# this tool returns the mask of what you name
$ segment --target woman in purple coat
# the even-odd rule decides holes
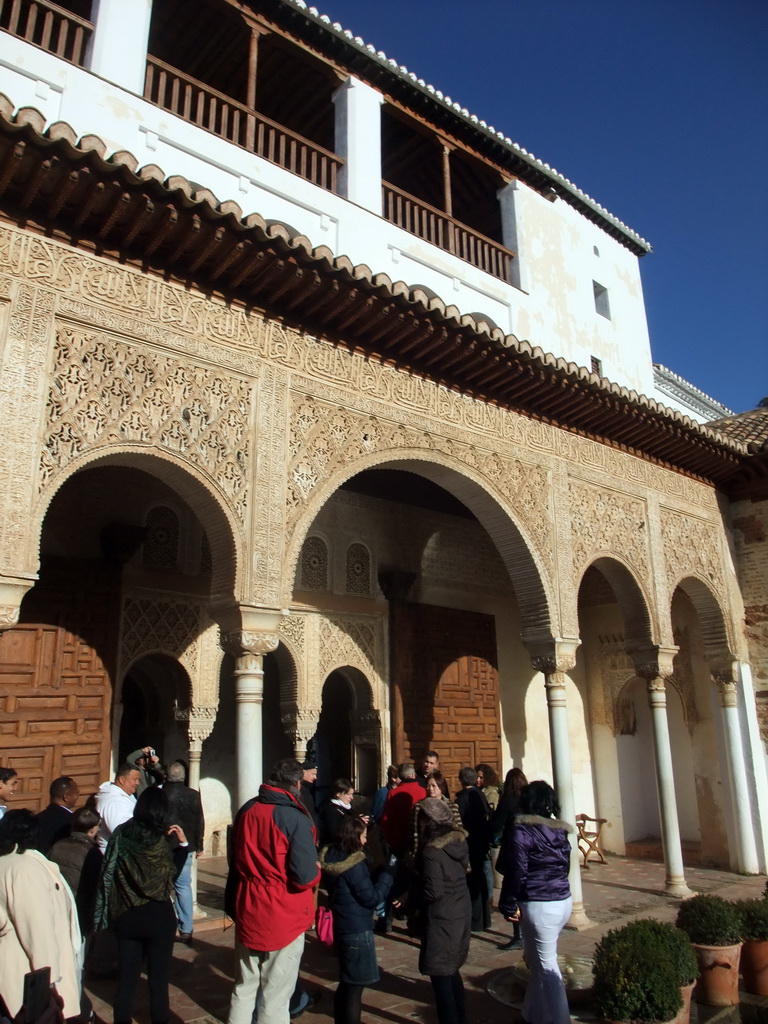
[[[570,1015],[561,973],[557,961],[557,939],[571,915],[572,902],[568,879],[571,851],[568,835],[573,827],[559,818],[560,810],[555,791],[545,781],[534,781],[521,792],[519,812],[514,818],[514,828],[508,831],[507,849],[502,848],[499,859],[505,862],[505,871],[499,906],[506,919],[512,921],[521,918],[525,960],[531,973],[522,1008],[522,1017],[529,1024],[570,1024]]]

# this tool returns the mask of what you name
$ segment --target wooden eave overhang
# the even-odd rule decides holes
[[[219,203],[210,191],[199,191],[183,177],[166,178],[155,164],[139,168],[137,159],[124,151],[105,158],[106,146],[96,135],[78,138],[70,126],[60,121],[44,131],[44,115],[30,107],[13,114],[12,102],[0,94],[0,213],[4,218],[91,251],[259,309],[318,338],[470,396],[589,438],[725,489],[742,472],[749,457],[747,446],[707,429],[649,399],[536,348],[421,292],[321,247],[313,248],[308,240],[255,214],[246,216],[234,201]]]

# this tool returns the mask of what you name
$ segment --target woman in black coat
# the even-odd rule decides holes
[[[333,845],[321,851],[320,860],[329,894],[333,920],[335,947],[339,962],[340,981],[334,998],[334,1024],[360,1024],[362,989],[379,981],[374,938],[374,909],[388,897],[393,881],[393,875],[386,869],[379,872],[375,883],[371,877],[364,850],[367,837],[367,824],[361,817],[350,815],[343,818],[338,825]]]
[[[352,805],[355,793],[353,784],[349,779],[339,778],[334,781],[330,796],[320,809],[318,816],[319,820],[320,845],[328,845],[334,842],[338,827],[345,818],[354,816]]]
[[[529,783],[521,768],[514,767],[506,773],[501,799],[493,815],[491,824],[493,834],[500,847],[496,868],[499,874],[504,875],[512,868],[511,852],[513,843],[514,818],[519,809],[521,792]],[[499,945],[499,949],[508,950],[521,949],[523,945],[520,927],[520,921],[517,917],[513,922],[513,935],[509,941]]]
[[[419,845],[416,864],[421,883],[425,909],[419,969],[422,974],[429,975],[433,988],[439,1024],[466,1024],[463,984],[459,969],[466,961],[469,950],[471,927],[471,903],[466,877],[469,866],[469,855],[465,831],[456,828],[449,806],[442,800],[427,798],[419,802]]]

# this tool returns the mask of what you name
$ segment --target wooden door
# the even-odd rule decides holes
[[[485,762],[501,772],[499,695],[494,616],[433,606],[395,603],[391,605],[391,658],[393,689],[394,741],[395,760],[420,760],[427,749],[436,749],[452,793],[458,789],[458,772],[461,767]]]
[[[97,580],[72,572],[67,586],[51,588],[38,583],[39,592],[32,591],[22,607],[22,618],[34,618],[0,634],[0,764],[15,768],[22,782],[12,805],[41,811],[49,802],[48,789],[54,777],[71,775],[81,787],[81,802],[109,777],[111,742],[111,707],[112,689],[109,666],[113,661],[117,620],[114,588],[97,586]]]

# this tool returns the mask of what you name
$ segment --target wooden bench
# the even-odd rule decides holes
[[[588,869],[590,855],[594,854],[599,857],[601,863],[607,863],[600,845],[602,827],[608,819],[591,817],[581,812],[575,816],[578,833],[578,847],[584,858],[584,866]]]

